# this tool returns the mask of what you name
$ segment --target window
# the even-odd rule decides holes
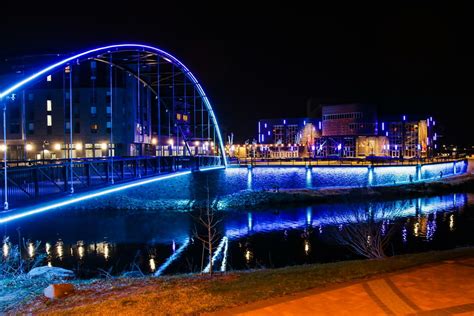
[[[70,129],[70,123],[68,122],[65,123],[65,128],[68,133]]]
[[[52,102],[51,100],[47,100],[47,111],[50,112],[52,111]]]
[[[90,111],[91,115],[94,117],[96,116],[97,110],[96,106],[91,106]]]
[[[90,129],[91,127],[91,133],[97,133],[99,128],[98,124],[91,124]]]
[[[47,82],[51,82],[52,80],[52,76],[50,75],[48,75],[46,80]]]
[[[28,126],[28,134],[34,134],[34,123],[29,123]]]
[[[176,116],[177,120],[181,120],[181,114],[179,113],[178,112]]]
[[[183,115],[183,121],[186,121],[187,123],[188,119],[188,115]]]
[[[111,133],[112,126],[112,122],[110,121],[109,121],[106,123],[107,133]]]
[[[47,126],[52,126],[52,115],[47,115]]]
[[[111,113],[111,108],[112,107],[108,106],[106,108],[106,112],[109,116]]]

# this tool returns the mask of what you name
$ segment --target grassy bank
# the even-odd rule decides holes
[[[211,279],[207,276],[194,275],[157,278],[140,278],[136,279],[120,278],[77,283],[78,291],[73,295],[64,299],[52,301],[39,297],[10,311],[11,313],[86,314],[106,315],[119,314],[161,314],[165,315],[192,314],[219,310],[314,288],[371,277],[378,274],[396,271],[421,265],[459,257],[474,257],[474,248],[458,248],[458,249],[397,256],[381,260],[360,260],[323,264],[316,264],[290,267],[278,269],[230,273],[223,275],[218,275]]]

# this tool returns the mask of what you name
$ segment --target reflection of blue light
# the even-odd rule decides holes
[[[223,237],[225,238],[225,244],[223,258],[221,266],[221,272],[225,272],[226,270],[227,261],[228,243],[228,239],[227,237]]]
[[[383,121],[381,124],[382,131],[386,130],[385,129],[385,124]]]
[[[311,207],[307,207],[306,210],[306,223],[307,225],[311,225],[312,223],[312,209]]]
[[[267,128],[267,123],[266,124],[265,122],[264,127]]]
[[[403,121],[406,121],[406,117],[407,116],[403,115]]]
[[[322,123],[320,120],[318,124],[319,130],[323,129],[322,128]]]
[[[252,213],[250,212],[248,212],[247,217],[247,225],[248,231],[252,231],[253,229],[253,220]]]
[[[225,234],[230,240],[247,236],[250,232],[254,233],[274,231],[281,231],[291,229],[302,229],[306,227],[310,221],[313,227],[319,226],[322,232],[322,226],[327,225],[344,224],[361,221],[355,217],[351,206],[334,204],[327,204],[299,210],[298,214],[281,212],[277,220],[273,214],[262,212],[251,214],[257,218],[251,230],[249,229],[250,217],[245,221],[240,220],[236,221],[228,221],[225,225]],[[445,211],[456,207],[460,207],[466,204],[466,195],[458,195],[455,204],[453,205],[454,195],[448,195],[439,197],[419,198],[420,209],[419,214],[428,214],[440,211]],[[418,213],[416,204],[408,205],[401,201],[392,202],[373,211],[373,217],[375,221],[386,220],[391,220],[395,218],[414,216]]]
[[[269,130],[267,133],[269,137],[271,133],[271,132]]]
[[[214,264],[217,258],[218,258],[224,247],[227,243],[228,242],[228,238],[224,236],[215,251],[211,260],[214,267]],[[208,263],[208,264],[203,271],[205,273],[209,273],[210,271],[210,264],[212,263]]]
[[[171,263],[178,258],[181,253],[183,252],[188,245],[190,241],[188,237],[183,244],[183,245],[180,246],[177,251],[172,254],[160,267],[155,273],[154,275],[156,276],[160,276]]]
[[[179,176],[186,175],[191,173],[191,171],[185,171],[168,175],[160,176],[155,177],[136,181],[127,184],[117,185],[111,188],[102,189],[94,191],[94,193],[88,193],[78,194],[77,197],[72,198],[70,197],[63,199],[61,199],[62,201],[35,208],[33,207],[27,208],[22,212],[18,214],[13,215],[0,218],[0,224],[6,223],[11,221],[29,216],[35,214],[44,212],[50,210],[88,200],[94,198],[99,197],[131,188],[159,181],[166,179],[174,178]],[[205,170],[211,170],[210,168]]]
[[[1,99],[18,89],[38,78],[44,75],[48,74],[62,66],[68,64],[69,62],[77,60],[88,55],[92,55],[99,52],[122,48],[146,49],[156,53],[165,59],[171,61],[183,70],[183,72],[194,84],[194,86],[198,91],[212,121],[218,138],[224,165],[227,164],[225,157],[225,147],[224,147],[219,126],[213,110],[208,98],[205,93],[202,87],[194,75],[190,72],[188,68],[176,58],[170,54],[162,50],[152,46],[139,44],[125,44],[111,45],[97,48],[83,52],[62,60],[41,70],[11,86],[2,92],[0,92],[0,99]]]
[[[286,120],[283,120],[283,124],[286,124]]]

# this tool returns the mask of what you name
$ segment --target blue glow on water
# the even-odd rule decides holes
[[[320,204],[305,208],[299,209],[295,212],[281,212],[276,215],[270,212],[257,212],[252,214],[253,225],[251,231],[248,226],[248,223],[242,222],[238,214],[232,214],[225,220],[225,234],[230,240],[241,238],[250,234],[277,231],[281,231],[289,229],[301,229],[309,225],[317,227],[339,224],[343,225],[357,220],[354,210],[361,206],[355,203],[350,205],[346,204]],[[373,214],[373,218],[378,221],[421,215],[435,214],[437,212],[461,208],[467,203],[467,196],[464,194],[452,194],[436,197],[421,198],[410,200],[401,200],[379,204],[375,203],[370,205],[369,208]],[[432,225],[430,229],[434,230],[437,228]]]

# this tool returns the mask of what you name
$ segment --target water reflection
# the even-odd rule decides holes
[[[240,269],[248,267],[279,266],[289,264],[348,259],[347,250],[336,248],[326,238],[332,230],[343,232],[350,225],[368,217],[379,223],[378,230],[382,236],[387,235],[395,223],[401,223],[394,237],[401,245],[394,245],[395,252],[418,247],[417,240],[423,241],[425,250],[427,245],[450,241],[466,244],[474,240],[471,232],[474,221],[460,220],[461,216],[474,216],[468,212],[458,213],[467,202],[467,194],[452,194],[443,196],[377,203],[337,204],[323,204],[301,208],[246,212],[227,212],[218,227],[221,238],[215,248],[213,263],[216,270]],[[136,260],[143,271],[157,275],[179,272],[199,271],[210,266],[201,244],[192,239],[194,225],[188,214],[178,213],[107,216],[94,213],[92,222],[78,230],[74,220],[84,220],[80,214],[64,217],[62,225],[53,225],[52,231],[44,230],[45,224],[38,220],[31,224],[22,226],[22,230],[28,239],[24,256],[31,258],[46,253],[45,264],[70,268],[84,267],[90,271],[112,267],[119,273]],[[18,242],[4,238],[2,246],[3,259],[8,257],[12,246]],[[10,237],[15,237],[16,227],[5,227],[7,234],[11,231]],[[460,237],[451,238],[449,234],[467,234],[465,240]],[[369,245],[373,241],[373,235],[368,234],[364,237]],[[46,246],[38,248],[34,241],[41,241]],[[360,216],[354,213],[355,208],[362,211]],[[115,232],[119,229],[121,234]]]

